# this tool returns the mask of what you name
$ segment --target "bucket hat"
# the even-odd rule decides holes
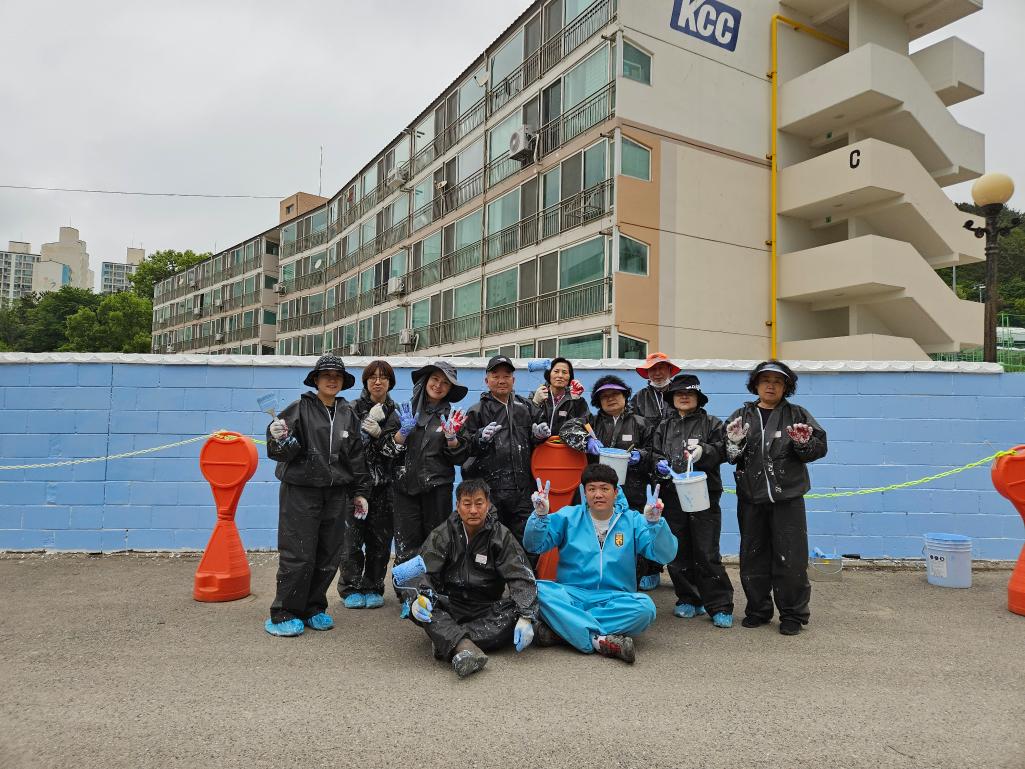
[[[346,390],[352,387],[355,382],[355,377],[345,369],[344,362],[340,357],[328,354],[320,357],[317,361],[313,369],[309,372],[304,380],[304,385],[312,388],[316,388],[317,375],[323,371],[338,371],[342,373],[343,381],[341,390]]]

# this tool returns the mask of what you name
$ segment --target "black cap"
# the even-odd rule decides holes
[[[511,371],[515,371],[516,370],[510,358],[506,356],[499,355],[491,358],[486,367],[486,372],[490,372],[499,366],[503,365],[508,366]]]

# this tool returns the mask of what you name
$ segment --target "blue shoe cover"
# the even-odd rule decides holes
[[[266,620],[265,627],[266,632],[272,635],[282,637],[292,637],[301,635],[304,631],[304,624],[300,619],[286,620],[275,624],[271,619]]]
[[[375,593],[369,593],[367,594],[363,594],[365,601],[365,608],[374,609],[382,607],[384,603],[383,596]]]
[[[691,618],[703,615],[706,613],[703,606],[696,606],[686,603],[681,603],[676,605],[673,612],[675,616],[682,618]]]
[[[725,612],[718,612],[712,616],[712,622],[716,628],[731,628],[733,624],[733,615]]]
[[[639,582],[639,589],[642,591],[651,591],[656,589],[660,583],[661,574],[653,574],[649,575],[646,575],[641,578]]]
[[[347,596],[343,602],[346,609],[356,609],[363,608],[367,605],[363,594],[355,593]]]
[[[304,623],[315,630],[322,631],[333,629],[334,625],[334,622],[331,616],[324,612],[322,612],[308,618]]]
[[[407,619],[410,614],[410,606],[409,602],[403,602],[400,611],[400,619]]]

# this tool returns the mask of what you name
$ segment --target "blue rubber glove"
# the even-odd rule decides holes
[[[658,461],[656,465],[656,472],[659,476],[664,477],[671,477],[671,468],[667,460],[663,459]]]
[[[551,365],[551,360],[549,359],[530,360],[527,367],[529,372],[533,373],[550,370]]]
[[[412,614],[415,619],[423,623],[428,623],[432,622],[433,603],[425,596],[421,595],[416,600],[412,602],[410,609]]]
[[[630,458],[627,465],[633,466],[637,465],[641,460],[641,453],[635,449],[630,451]]]
[[[592,436],[587,437],[586,453],[597,456],[599,453],[600,449],[604,447],[600,440]]]
[[[399,431],[403,438],[407,437],[415,429],[417,422],[415,415],[413,413],[411,404],[407,403],[402,403],[399,410],[400,426]]]
[[[514,636],[513,638],[516,651],[521,652],[531,644],[534,638],[534,631],[533,626],[530,620],[522,617],[517,620],[514,630]]]

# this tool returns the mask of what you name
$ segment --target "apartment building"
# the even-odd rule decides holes
[[[283,202],[279,238],[275,352],[286,355],[345,354],[508,355],[635,358],[657,349],[685,358],[762,358],[772,354],[795,358],[913,359],[978,344],[982,336],[982,305],[957,299],[934,273],[935,268],[981,260],[984,255],[940,187],[980,175],[983,169],[983,136],[956,123],[947,106],[982,93],[982,53],[954,38],[909,56],[910,41],[981,8],[981,0],[733,0],[550,0],[536,2],[337,194],[299,209],[299,196]],[[155,348],[174,346],[155,335]]]
[[[8,249],[0,252],[0,306],[8,305],[23,296],[32,292],[32,280],[34,263],[39,259],[38,255],[30,254],[31,248],[29,243],[17,241],[9,241]]]
[[[145,257],[144,249],[128,247],[125,262],[116,262],[106,261],[102,262],[100,291],[104,294],[116,293],[130,290],[132,286],[129,278]]]
[[[95,286],[95,275],[90,266],[90,259],[85,241],[80,239],[79,229],[63,225],[59,230],[59,236],[57,241],[42,244],[39,257],[33,268],[33,291],[39,293],[57,290],[66,285],[93,291]]]

